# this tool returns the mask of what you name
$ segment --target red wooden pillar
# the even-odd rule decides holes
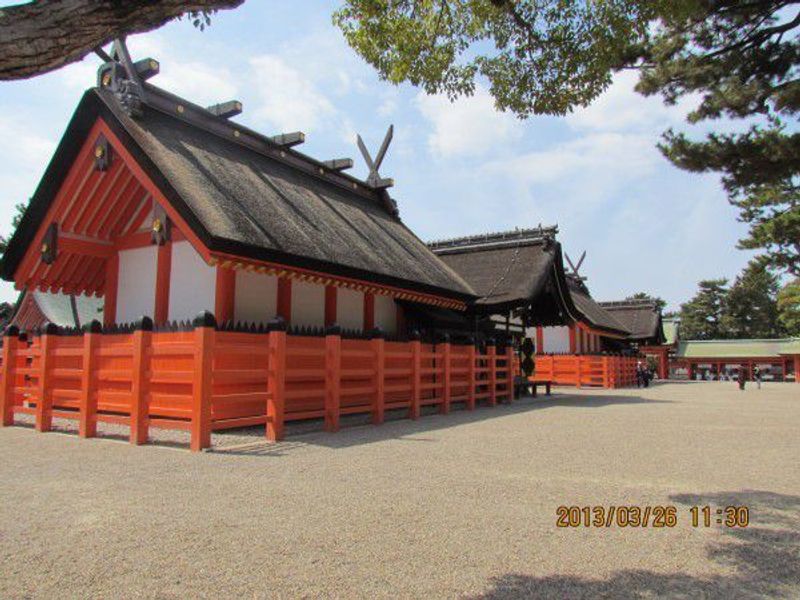
[[[332,327],[326,332],[325,341],[325,376],[324,429],[329,432],[335,432],[339,430],[340,412],[341,358],[341,342],[340,331],[338,327]]]
[[[58,330],[55,325],[48,324],[40,338],[40,362],[38,395],[35,413],[35,427],[37,431],[42,432],[50,431],[52,427],[52,388],[51,384],[52,378],[52,356],[54,348],[58,340],[57,334]]]
[[[149,388],[148,371],[149,355],[148,349],[150,349],[153,324],[152,320],[144,316],[137,324],[133,336],[132,399],[130,413],[130,442],[137,445],[147,443],[149,430],[148,400]]]
[[[0,413],[2,416],[2,426],[6,426],[13,425],[14,419],[14,405],[16,381],[17,355],[19,344],[19,329],[15,326],[11,326],[6,331],[4,335],[2,354],[2,381],[0,389]]]
[[[794,373],[795,383],[800,383],[800,355],[795,355],[794,358]]]
[[[440,411],[442,414],[446,414],[450,411],[451,399],[452,395],[451,390],[451,368],[451,345],[448,337],[442,345],[443,375],[443,397]]]
[[[281,329],[272,329],[268,336],[268,370],[266,418],[265,436],[269,441],[274,442],[282,440],[284,435],[285,395],[286,349],[286,331]]]
[[[83,337],[83,350],[81,384],[81,395],[79,401],[79,436],[86,438],[96,437],[97,428],[97,401],[96,390],[97,384],[95,352],[101,335],[101,330],[99,322],[93,320]]]
[[[106,260],[106,267],[104,293],[104,298],[103,321],[105,326],[115,325],[116,319],[119,268],[119,254],[115,253]]]
[[[573,324],[569,326],[569,354],[575,354],[577,350],[576,347],[576,331],[577,325]]]
[[[421,393],[421,340],[415,339],[410,342],[411,356],[411,395],[409,409],[409,418],[414,419],[418,419],[420,415]]]
[[[496,384],[497,375],[497,371],[496,367],[497,363],[496,351],[496,347],[493,341],[487,347],[487,359],[489,370],[488,374],[489,396],[488,400],[490,406],[496,406],[497,402],[496,394],[497,382]]]
[[[363,302],[363,330],[368,331],[373,329],[375,325],[375,299],[374,294],[365,292]]]
[[[216,274],[215,297],[215,318],[217,323],[223,323],[235,320],[235,299],[236,277],[236,271],[232,269],[217,266]]]
[[[168,241],[163,244],[158,246],[157,253],[157,267],[155,297],[154,323],[163,323],[168,320],[171,271],[172,242]]]
[[[666,381],[669,377],[668,358],[667,349],[662,349],[659,359],[659,378]]]
[[[337,323],[337,287],[330,285],[325,287],[325,312],[324,317],[325,327],[330,327]]]
[[[468,346],[467,358],[468,356],[468,385],[467,408],[469,410],[474,410],[476,403],[476,351],[474,343],[473,343]]]
[[[536,326],[536,346],[535,350],[536,354],[544,354],[543,326]]]
[[[213,359],[216,330],[215,332],[216,321],[211,313],[205,312],[194,319],[194,352],[191,427],[190,450],[196,452],[211,446],[213,384]]]
[[[372,407],[372,423],[378,425],[384,423],[385,405],[385,342],[381,335],[372,338],[371,344],[375,362],[374,370],[374,393]]]
[[[277,313],[288,325],[291,321],[292,289],[292,280],[285,278],[278,278],[277,295]]]

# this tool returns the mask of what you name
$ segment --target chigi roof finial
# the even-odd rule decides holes
[[[374,160],[373,160],[360,135],[357,135],[357,141],[358,147],[369,169],[369,174],[366,182],[375,189],[385,189],[394,185],[394,180],[390,178],[381,178],[378,171],[384,159],[390,143],[393,137],[393,125],[390,125],[379,150]]]

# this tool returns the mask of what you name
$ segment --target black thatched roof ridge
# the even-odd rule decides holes
[[[662,315],[653,299],[627,299],[622,301],[607,301],[598,303],[604,310],[612,314],[615,319],[624,325],[630,332],[629,338],[635,342],[661,344],[665,342],[662,324]]]
[[[429,241],[427,245],[439,255],[459,252],[480,251],[492,248],[540,243],[546,239],[554,240],[558,230],[558,225],[546,227],[519,229],[466,236]]]
[[[375,189],[347,175],[327,170],[318,162],[290,149],[279,147],[245,128],[221,118],[188,119],[183,117],[193,111],[209,112],[148,84],[146,88],[159,108],[144,103],[141,117],[129,117],[111,92],[95,88],[86,91],[41,182],[20,225],[11,240],[2,265],[2,278],[11,279],[96,118],[102,118],[197,236],[212,251],[266,261],[467,301],[476,296],[468,283],[440,260],[400,220],[386,191]],[[172,106],[174,112],[166,113],[166,106]]]

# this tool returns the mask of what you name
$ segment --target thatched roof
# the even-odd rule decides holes
[[[631,299],[621,301],[607,302],[602,302],[598,304],[631,332],[629,338],[633,341],[646,344],[663,344],[665,340],[662,323],[661,313],[654,301],[649,299],[635,300]]]
[[[438,257],[467,281],[478,296],[476,303],[481,306],[503,309],[525,305],[542,292],[560,253],[554,238],[556,228],[520,230],[430,242],[429,246]]]
[[[349,176],[327,168],[320,162],[270,140],[146,83],[147,100],[142,106],[142,115],[132,118],[122,108],[115,95],[104,89],[90,89],[84,94],[26,214],[11,241],[2,265],[2,277],[10,280],[90,130],[98,118],[103,119],[200,240],[213,252],[266,261],[464,300],[474,297],[471,286],[439,259],[403,224],[388,193]]]

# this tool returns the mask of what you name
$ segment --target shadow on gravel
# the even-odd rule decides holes
[[[339,433],[324,433],[322,419],[288,423],[286,429],[288,441],[274,445],[275,451],[270,450],[270,446],[264,442],[264,428],[260,426],[214,433],[214,451],[237,454],[239,445],[247,446],[245,455],[260,455],[254,445],[262,442],[264,455],[279,455],[281,447],[293,441],[301,442],[306,445],[340,448],[362,445],[392,439],[411,442],[436,442],[435,438],[423,437],[426,433],[481,421],[556,407],[573,407],[577,409],[590,409],[623,404],[663,404],[671,401],[648,399],[636,396],[608,395],[599,396],[573,395],[556,393],[552,396],[524,397],[511,403],[500,403],[493,408],[481,404],[473,411],[466,410],[462,403],[454,403],[449,414],[440,416],[437,407],[423,407],[421,418],[415,421],[407,418],[407,409],[386,411],[384,426],[372,426],[369,414],[345,416],[341,417]],[[247,443],[252,438],[252,444]]]
[[[658,598],[707,598],[718,599],[795,598],[800,597],[800,496],[781,494],[764,491],[745,490],[737,492],[724,492],[692,495],[686,494],[671,496],[670,500],[685,507],[710,505],[715,508],[733,505],[750,507],[750,525],[745,529],[723,529],[722,541],[709,545],[708,560],[732,570],[730,575],[700,577],[683,573],[664,574],[645,570],[627,570],[617,572],[607,579],[593,579],[571,576],[533,577],[510,573],[492,580],[490,590],[476,598],[491,600],[519,598],[533,599],[556,598],[619,598],[623,599]]]

